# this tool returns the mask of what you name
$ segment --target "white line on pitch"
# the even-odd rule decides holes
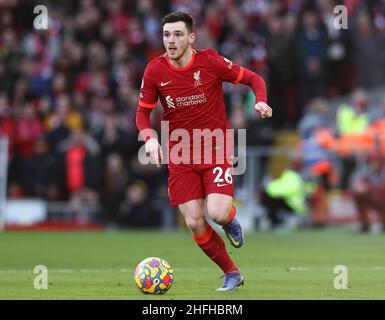
[[[123,268],[119,269],[109,269],[111,268],[103,269],[49,269],[48,267],[48,272],[51,273],[74,273],[78,272],[83,273],[103,273],[120,272],[125,273],[134,271],[134,268],[130,269]],[[33,269],[9,269],[7,270],[0,270],[0,274],[8,274],[29,273],[33,273]],[[187,272],[195,270],[204,271],[211,270],[208,268],[174,268],[174,271],[182,271]]]
[[[280,271],[284,270],[294,272],[306,272],[320,270],[333,270],[333,267],[324,266],[320,267],[292,266],[288,267],[280,266],[260,266],[256,267],[245,267],[241,269],[249,272],[259,270],[260,272],[277,270]],[[134,268],[122,268],[118,269],[106,268],[94,269],[96,268],[72,269],[49,269],[48,267],[48,272],[53,273],[65,274],[66,273],[110,273],[114,272],[129,273],[134,271]],[[363,270],[380,271],[385,271],[385,266],[353,266],[351,267],[347,266],[349,270]],[[25,274],[33,273],[33,269],[0,269],[0,274],[16,274],[27,273]],[[212,268],[174,268],[174,272],[188,272],[197,271],[206,272],[212,270]]]

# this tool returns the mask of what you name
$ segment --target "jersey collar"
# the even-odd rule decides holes
[[[173,66],[166,52],[166,55],[165,53],[166,60],[171,69],[175,70],[176,71],[184,71],[190,68],[193,64],[195,59],[196,52],[193,48],[192,51],[192,56],[190,62],[184,67],[180,68]]]

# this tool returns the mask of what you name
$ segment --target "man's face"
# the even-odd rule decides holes
[[[178,22],[168,23],[164,24],[163,29],[163,42],[168,55],[171,60],[179,60],[184,54],[189,46],[191,46],[195,39],[194,33],[189,33],[184,22],[179,20]]]

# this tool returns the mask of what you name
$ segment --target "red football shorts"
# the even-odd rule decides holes
[[[186,164],[170,165],[169,170],[168,187],[171,206],[176,206],[195,199],[206,198],[208,194],[213,193],[225,194],[232,196],[234,195],[233,177],[232,178],[233,165],[230,163],[226,163],[222,164]]]

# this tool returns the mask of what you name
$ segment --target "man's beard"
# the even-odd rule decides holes
[[[170,57],[169,55],[170,59],[171,60],[177,61],[181,59],[181,56],[182,58],[187,49],[187,46],[186,46],[179,56],[175,57]]]

